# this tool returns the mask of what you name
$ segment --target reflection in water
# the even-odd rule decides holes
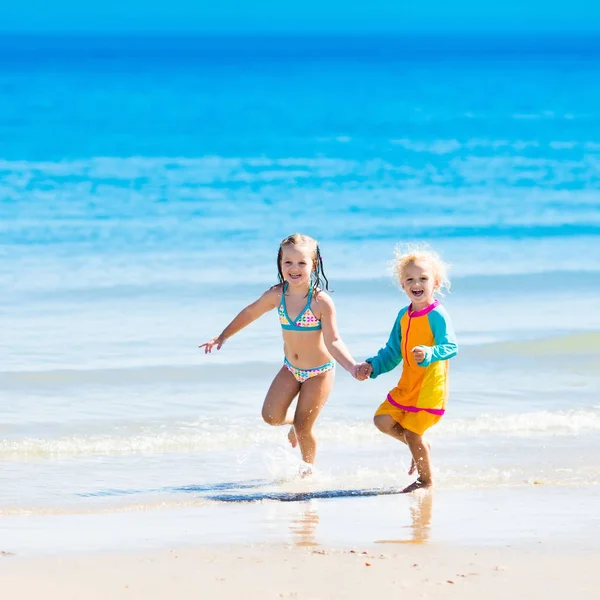
[[[296,518],[291,521],[290,530],[293,535],[293,541],[298,546],[317,546],[315,539],[315,534],[319,520],[316,503],[315,501],[307,501],[303,506],[302,510]]]
[[[388,540],[378,540],[374,543],[419,544],[426,543],[429,539],[432,516],[433,494],[432,490],[415,492],[410,498],[411,504],[409,508],[411,519],[411,523],[402,527],[410,530],[410,538],[406,539]]]

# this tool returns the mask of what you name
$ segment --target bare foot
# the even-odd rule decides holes
[[[294,427],[292,424],[288,433],[288,439],[292,447],[292,448],[296,448],[298,444],[298,442]]]
[[[417,480],[402,490],[401,493],[410,493],[420,489],[425,489],[430,488],[433,486],[432,482],[424,482],[419,479]]]
[[[408,474],[411,475],[415,474],[417,471],[417,467],[415,462],[413,457],[413,459],[411,459],[411,464],[409,469]],[[430,452],[431,450],[431,444],[429,441],[423,440],[423,444],[427,447]]]

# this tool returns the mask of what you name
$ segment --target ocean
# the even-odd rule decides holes
[[[270,428],[260,418],[261,402],[283,359],[281,333],[275,311],[232,338],[217,354],[206,356],[196,346],[218,334],[240,309],[277,281],[276,255],[281,238],[300,231],[318,239],[336,304],[339,330],[357,360],[374,354],[386,341],[397,313],[407,303],[391,276],[390,261],[396,244],[424,241],[451,263],[452,292],[442,300],[453,320],[461,351],[451,364],[451,394],[445,418],[431,431],[437,507],[498,489],[518,509],[520,497],[535,518],[535,506],[551,496],[559,513],[574,495],[593,506],[600,494],[600,43],[597,38],[370,36],[0,36],[0,550],[22,554],[121,546],[300,538],[319,521],[315,502],[335,521],[323,538],[353,542],[344,522],[362,504],[407,520],[424,501],[392,496],[334,498],[352,490],[394,490],[411,482],[406,471],[410,462],[406,448],[372,426],[372,414],[399,377],[399,371],[360,384],[338,367],[335,388],[316,426],[319,443],[317,470],[310,480],[297,479],[299,454],[287,445],[286,429]],[[273,499],[298,499],[303,526]],[[362,541],[376,538],[367,524],[356,534]]]

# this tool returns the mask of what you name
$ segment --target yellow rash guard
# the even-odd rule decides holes
[[[402,360],[403,364],[401,376],[396,387],[391,390],[376,414],[389,414],[404,427],[422,435],[426,429],[439,420],[444,413],[448,394],[447,378],[448,372],[448,360],[457,354],[457,345],[449,316],[437,299],[432,304],[418,311],[413,311],[410,306],[403,308],[398,315],[386,346],[379,351],[376,356],[367,359],[373,369],[371,379],[394,369]],[[425,359],[420,363],[416,363],[412,349],[420,345],[425,351]]]

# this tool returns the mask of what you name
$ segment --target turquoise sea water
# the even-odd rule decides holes
[[[210,496],[247,490],[292,493],[405,485],[408,452],[373,429],[371,415],[400,373],[359,385],[339,368],[335,389],[319,422],[319,470],[311,482],[295,480],[299,458],[286,444],[285,431],[266,427],[259,418],[262,399],[283,358],[276,314],[267,315],[231,340],[218,355],[205,357],[195,346],[218,333],[236,313],[275,281],[278,241],[297,230],[319,239],[344,339],[358,359],[373,354],[384,342],[405,299],[390,277],[389,264],[396,243],[425,240],[452,264],[453,291],[444,301],[454,321],[462,351],[452,364],[451,395],[447,416],[431,433],[439,489],[447,491],[533,485],[582,487],[593,494],[599,481],[600,369],[600,52],[597,40],[527,39],[253,38],[84,38],[0,37],[0,432],[0,511],[8,538],[17,550],[31,548],[19,535],[28,522],[22,515],[64,515],[157,509],[166,524],[173,508],[212,506]]]

